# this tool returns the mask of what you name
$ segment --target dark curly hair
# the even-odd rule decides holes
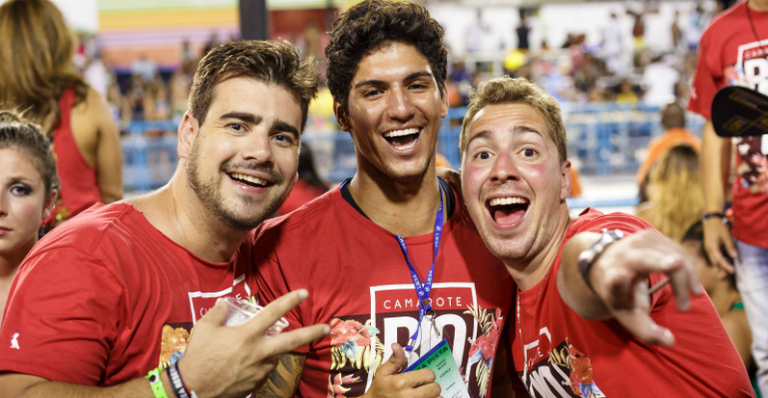
[[[328,86],[334,98],[347,110],[348,100],[351,82],[356,72],[361,59],[388,42],[402,42],[412,45],[428,60],[442,97],[447,71],[447,50],[443,42],[444,29],[437,21],[431,18],[425,7],[416,4],[386,0],[366,0],[352,7],[334,22],[330,35],[330,42],[325,51],[328,62],[327,72]]]

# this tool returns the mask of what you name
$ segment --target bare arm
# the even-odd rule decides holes
[[[722,138],[716,135],[711,120],[707,120],[704,126],[702,134],[702,152],[700,158],[700,162],[704,200],[704,213],[711,213],[722,212],[725,201],[725,182],[728,178],[730,163],[731,144],[730,140]],[[714,263],[730,273],[734,272],[733,266],[721,254],[720,247],[724,245],[732,258],[737,258],[738,255],[728,228],[717,218],[710,218],[704,221],[704,246],[707,253]]]
[[[89,114],[96,122],[97,133],[96,158],[95,164],[97,177],[97,182],[103,203],[107,204],[122,199],[123,195],[122,168],[122,155],[118,128],[112,117],[109,107],[103,98],[93,90],[89,89],[88,99],[89,105]]]
[[[154,397],[147,379],[143,378],[135,379],[125,383],[105,388],[85,386],[50,381],[36,376],[12,373],[0,375],[0,388],[4,397],[35,398],[59,397],[64,398],[109,398],[113,397],[130,398],[150,398]],[[166,393],[169,397],[174,396],[166,372],[162,372],[161,377]]]
[[[289,353],[280,356],[280,360],[276,368],[270,375],[265,385],[257,392],[256,397],[261,398],[273,398],[282,397],[286,398],[293,397],[298,386],[303,370],[306,359],[306,354]]]
[[[745,367],[749,367],[752,362],[751,348],[752,336],[744,311],[733,311],[724,315],[722,319],[723,325],[731,340],[744,363]]]
[[[558,274],[558,289],[562,298],[573,310],[586,319],[597,320],[615,318],[625,329],[645,342],[670,346],[674,344],[674,338],[667,328],[657,325],[650,316],[651,304],[648,282],[649,274],[653,272],[666,274],[669,278],[680,310],[685,311],[690,307],[689,294],[702,294],[702,290],[694,262],[679,245],[654,230],[643,230],[615,242],[606,248],[589,270],[588,277],[594,290],[589,289],[578,269],[578,255],[599,239],[599,235],[591,232],[580,233],[571,238],[564,249]]]

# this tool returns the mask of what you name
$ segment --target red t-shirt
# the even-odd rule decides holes
[[[222,296],[250,297],[253,293],[251,237],[243,244],[230,262],[221,264],[209,263],[197,257],[155,229],[138,210],[126,204],[97,205],[49,233],[31,251],[20,268],[11,288],[0,333],[0,370],[35,375],[46,379],[83,385],[110,386],[143,376],[153,369],[168,362],[174,353],[185,346],[193,325]]]
[[[554,264],[541,283],[519,294],[520,322],[510,326],[509,333],[516,372],[527,386],[532,397],[709,397],[754,397],[744,365],[723,326],[709,298],[705,295],[691,297],[690,308],[686,313],[677,309],[672,288],[668,284],[653,295],[651,317],[655,322],[670,329],[678,342],[670,348],[646,344],[634,337],[615,321],[591,321],[583,319],[562,300],[557,287],[557,274],[563,247],[570,238],[580,232],[600,232],[604,229],[619,229],[628,234],[652,227],[634,216],[620,213],[605,215],[593,209],[587,209],[571,223]],[[653,286],[665,276],[653,273],[650,279]],[[526,348],[521,343],[521,334]]]
[[[768,95],[768,12],[749,11],[753,20],[751,24],[747,14],[746,1],[741,1],[718,16],[704,33],[700,43],[701,49],[692,87],[688,109],[710,119],[712,101],[718,90],[728,85],[737,85],[747,87]],[[741,137],[733,139],[737,154],[737,175],[733,187],[733,207],[734,211],[733,234],[737,239],[759,247],[768,248],[768,228],[765,228],[768,215],[768,135],[752,137]],[[760,41],[756,38],[751,25],[755,28]]]
[[[292,327],[326,323],[332,326],[331,335],[301,351],[308,354],[298,390],[298,396],[315,397],[360,396],[370,385],[369,371],[389,359],[393,341],[405,347],[418,325],[418,300],[404,255],[394,235],[366,218],[343,199],[338,187],[287,216],[267,221],[257,232],[256,242],[263,257],[257,260],[259,292],[266,302],[295,289],[306,288],[310,293],[309,299],[287,315]],[[472,396],[480,397],[480,384],[489,387],[486,397],[490,397],[490,376],[500,332],[508,318],[514,284],[503,264],[487,250],[460,201],[444,226],[435,267],[431,296],[438,326],[452,350]],[[405,239],[410,259],[423,283],[433,260],[433,233]],[[429,321],[423,324],[414,352],[421,355],[441,339],[435,335],[427,337],[425,331],[433,334]]]
[[[276,215],[285,215],[295,210],[319,196],[321,196],[326,190],[308,184],[305,180],[299,179],[293,187],[288,197],[278,210]]]

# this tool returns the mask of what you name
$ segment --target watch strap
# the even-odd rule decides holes
[[[155,398],[169,398],[166,393],[160,376],[161,372],[159,368],[155,368],[148,373],[146,377],[149,381],[153,394]]]
[[[621,230],[610,230],[604,229],[600,239],[587,249],[583,251],[578,257],[577,263],[579,272],[588,288],[593,292],[595,291],[589,279],[589,272],[596,261],[611,244],[623,238],[623,234]]]

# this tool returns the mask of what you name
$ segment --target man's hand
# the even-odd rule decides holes
[[[221,300],[196,324],[184,355],[179,361],[179,370],[188,388],[196,393],[200,398],[217,397],[240,397],[248,394],[265,383],[270,373],[274,370],[280,355],[321,338],[330,332],[328,325],[317,325],[303,328],[270,337],[265,335],[266,331],[281,317],[304,301],[308,294],[306,290],[298,290],[281,297],[268,305],[252,319],[236,327],[223,326],[227,315],[226,304]]]
[[[435,381],[435,375],[433,371],[428,369],[422,369],[400,374],[397,372],[405,365],[406,361],[404,352],[401,346],[396,343],[392,344],[393,353],[389,360],[378,368],[370,388],[362,398],[383,398],[387,397],[400,398],[431,398],[438,397],[441,391],[440,387]]]
[[[674,337],[669,330],[656,324],[649,316],[651,310],[648,277],[651,272],[667,274],[673,289],[678,307],[682,311],[687,311],[690,305],[689,298],[690,293],[698,295],[702,293],[702,289],[693,259],[677,244],[655,231],[645,230],[633,234],[610,245],[591,267],[589,274],[590,281],[596,294],[616,319],[621,324],[630,332],[645,342],[670,346],[675,342]]]
[[[703,221],[704,248],[709,258],[713,263],[713,265],[717,266],[732,274],[735,271],[733,265],[722,255],[721,248],[724,246],[730,257],[735,260],[739,255],[734,244],[733,239],[727,226],[719,219],[710,218]]]

